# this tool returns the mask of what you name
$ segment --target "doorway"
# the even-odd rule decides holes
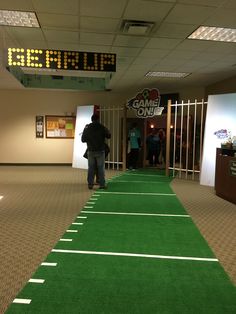
[[[166,138],[165,136],[166,132],[167,118],[166,114],[163,114],[163,115],[150,118],[141,119],[139,118],[127,118],[127,140],[129,131],[134,123],[136,123],[137,127],[140,131],[141,135],[141,148],[139,154],[138,162],[137,164],[138,168],[145,168],[149,167],[148,156],[147,137],[154,130],[152,129],[156,129],[159,137],[159,131],[162,142],[159,157],[159,163],[157,167],[160,168],[164,168],[165,166],[165,146]],[[128,151],[127,154],[127,166],[128,168],[129,153]]]
[[[146,129],[145,144],[146,158],[144,166],[146,167],[150,166],[152,158],[154,158],[154,164],[156,163],[157,164],[157,168],[163,169],[165,168],[166,152],[166,135],[167,119],[167,115],[165,114],[161,114],[163,115],[156,116],[149,118],[146,119],[146,123],[145,127]],[[152,151],[150,157],[150,148],[149,139],[154,135],[157,139],[158,143],[156,144],[157,148],[157,156],[155,156],[155,153],[152,157]]]

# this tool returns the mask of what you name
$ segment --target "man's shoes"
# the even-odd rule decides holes
[[[88,185],[88,187],[91,191],[93,189],[93,185]]]
[[[107,189],[107,186],[100,186],[99,189]]]

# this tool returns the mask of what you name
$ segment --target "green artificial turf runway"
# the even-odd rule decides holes
[[[231,282],[204,239],[183,207],[174,194],[170,187],[170,179],[161,175],[156,171],[143,171],[127,172],[109,181],[108,190],[103,191],[97,190],[82,210],[78,217],[68,229],[79,232],[66,232],[49,255],[45,261],[58,264],[54,267],[41,266],[31,277],[35,279],[45,279],[44,284],[28,283],[18,295],[16,299],[31,299],[30,304],[21,304],[13,303],[5,313],[28,313],[101,314],[199,314],[231,314],[236,313],[236,288]]]

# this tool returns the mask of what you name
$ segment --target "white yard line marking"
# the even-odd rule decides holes
[[[13,300],[13,303],[24,304],[30,304],[31,303],[31,299],[21,299],[17,298]]]
[[[95,202],[91,202],[89,201],[85,203],[88,204],[93,204],[94,206]]]
[[[66,232],[71,233],[77,233],[79,231],[77,230],[72,230],[68,229],[67,231],[66,229]]]
[[[155,175],[149,174],[143,174],[137,173],[133,173],[129,172],[131,173],[125,173],[122,175],[127,176],[137,176],[152,177],[160,177],[165,179],[166,177],[162,175],[157,175],[153,174]]]
[[[181,260],[200,261],[205,261],[218,262],[218,259],[214,258],[204,258],[194,257],[174,256],[157,255],[141,254],[131,253],[105,252],[91,251],[71,250],[56,249],[52,249],[52,252],[59,253],[67,253],[78,254],[97,255],[117,256],[134,257],[150,258],[157,259],[162,259]]]
[[[120,174],[122,175],[115,176],[111,178],[110,178],[106,181],[112,181],[117,178],[118,178],[124,175],[125,174]]]
[[[95,198],[90,198],[91,201],[97,201],[99,199]]]
[[[66,238],[62,239],[64,238],[60,239],[59,241],[66,242],[72,242],[74,240],[72,239],[64,239]]]
[[[93,206],[84,206],[84,208],[93,208]]]
[[[27,282],[34,283],[40,283],[40,284],[45,282],[45,280],[43,279],[29,279],[29,281]]]
[[[87,217],[85,216],[77,216],[78,219],[87,219]]]
[[[109,194],[126,195],[139,195],[156,196],[176,196],[176,194],[172,193],[150,193],[146,192],[148,193],[142,192],[99,192],[102,194]],[[85,206],[84,208],[86,208]]]
[[[189,218],[191,216],[189,215],[173,214],[162,214],[142,213],[120,212],[104,212],[88,211],[81,211],[84,213],[100,214],[123,215],[127,215],[144,216],[155,216],[172,217],[185,217]]]
[[[99,197],[100,195],[99,194],[95,194],[95,193],[99,193],[97,192],[96,191],[93,196],[95,197]]]
[[[83,223],[79,223],[76,222],[72,223],[72,225],[83,225]]]
[[[163,184],[163,182],[157,181],[146,181],[136,180],[132,181],[126,180],[118,180],[111,183],[144,183],[151,184],[149,183],[154,184],[152,183],[157,184]]]
[[[42,261],[41,266],[44,266],[53,267],[57,266],[57,263],[43,262]]]

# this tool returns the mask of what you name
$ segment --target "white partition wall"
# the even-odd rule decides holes
[[[215,182],[215,172],[216,152],[216,148],[221,146],[221,143],[225,134],[230,132],[232,136],[236,136],[236,93],[232,94],[214,95],[209,96],[208,101],[206,120],[205,125],[205,129],[203,150],[202,167],[201,166],[200,184],[210,186],[214,186]]]
[[[73,158],[73,162],[72,167],[77,168],[83,169],[87,169],[88,167],[88,163],[87,159],[83,157],[85,150],[86,152],[87,145],[86,143],[82,143],[81,140],[82,133],[85,126],[87,124],[91,123],[91,116],[93,115],[94,111],[94,106],[90,105],[91,106],[81,106],[77,107],[76,123],[75,134],[74,143]]]

